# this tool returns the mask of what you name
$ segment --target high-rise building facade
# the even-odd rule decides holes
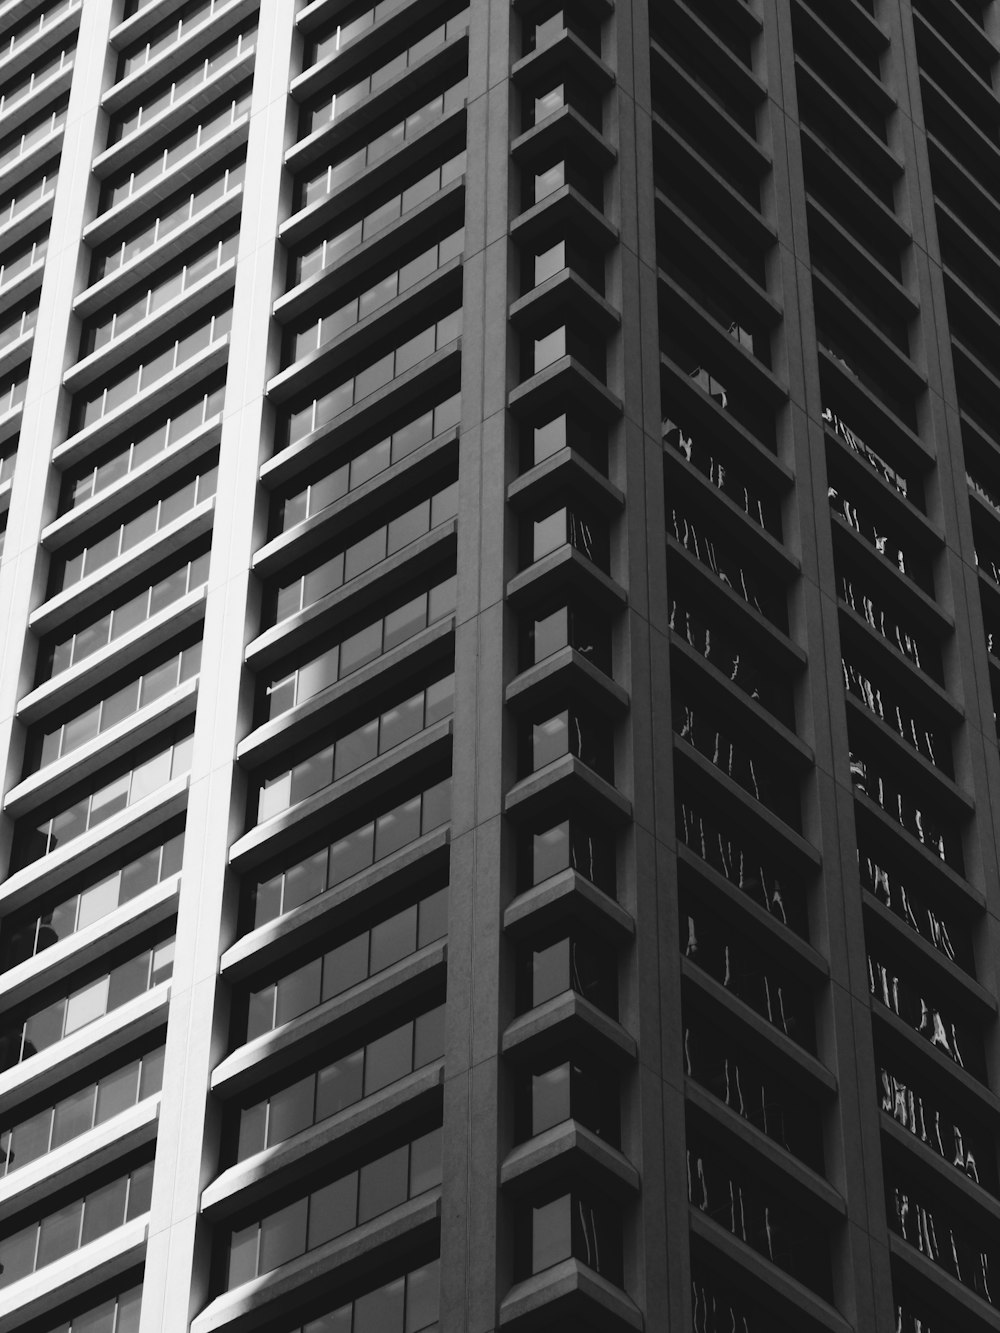
[[[613,1333],[982,1333],[1000,1327],[1000,817],[1000,99],[1000,6],[993,0],[4,0],[0,5],[0,768],[0,1333]]]

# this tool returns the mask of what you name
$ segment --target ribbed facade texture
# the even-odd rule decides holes
[[[0,5],[0,796],[0,1333],[987,1333],[1000,1327],[1000,750],[1000,4],[978,0],[1,0]]]

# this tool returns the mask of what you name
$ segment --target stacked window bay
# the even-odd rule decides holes
[[[43,1313],[60,1327],[136,1331],[161,1085],[215,494],[256,31],[256,7],[205,3],[186,7],[183,24],[163,6],[134,6],[110,32],[114,57],[93,164],[91,211],[83,224],[83,288],[74,300],[63,383],[67,429],[53,442],[39,581],[43,595],[29,622],[36,674],[17,709],[24,739],[21,778],[6,794],[4,809],[13,824],[10,872],[0,893],[0,949],[3,957],[0,1098],[5,1187],[0,1208],[0,1283],[23,1328]],[[0,300],[6,312],[24,309],[22,336],[2,349],[12,376],[22,375],[30,345],[28,310],[37,297],[78,6],[35,6],[5,41],[5,92],[0,124],[10,123],[10,207],[5,215]],[[17,445],[16,403],[0,424],[7,451]]]
[[[949,885],[921,876],[926,899],[915,901],[908,924],[922,936],[918,958],[926,957],[918,978],[880,957],[875,983],[896,985],[895,1027],[908,1026],[907,1046],[916,1052],[905,1066],[901,1041],[897,1068],[882,1068],[882,1107],[893,1150],[886,1154],[886,1206],[896,1265],[895,1292],[904,1330],[954,1322],[978,1329],[993,1326],[1000,1301],[996,1277],[1000,1254],[996,1241],[1000,1204],[995,1128],[996,1000],[976,979],[995,989],[996,965],[987,936],[989,912],[995,914],[994,885],[977,862],[990,802],[979,799],[975,826],[965,829],[966,866],[952,860]],[[961,532],[955,543],[975,573],[969,584],[973,645],[979,690],[990,684],[981,716],[987,747],[995,755],[1000,677],[1000,445],[996,422],[1000,391],[997,338],[1000,327],[1000,259],[994,222],[1000,215],[993,165],[1000,160],[1000,103],[997,96],[996,6],[977,0],[961,4],[913,3],[912,23],[940,266],[953,377],[949,397],[957,411],[950,425]],[[894,912],[900,913],[899,887],[885,880],[878,892]],[[942,1133],[928,1135],[924,1127],[933,1116]]]
[[[265,539],[251,560],[260,590],[258,628],[244,655],[255,687],[255,716],[236,756],[248,778],[245,832],[230,850],[240,889],[236,941],[221,960],[232,999],[229,1050],[212,1077],[223,1118],[221,1171],[202,1199],[213,1237],[212,1302],[194,1326],[220,1327],[253,1301],[277,1333],[335,1328],[410,1333],[437,1327],[442,1102],[454,676],[458,445],[469,10],[461,0],[390,5],[315,3],[300,9],[301,66],[289,86],[298,135],[284,157],[289,213],[278,227],[284,289],[272,309],[280,336],[280,367],[266,389],[273,411],[273,449],[259,472],[268,512]]]
[[[844,1205],[828,1181],[824,1121],[835,1085],[820,998],[829,968],[811,941],[811,890],[820,859],[805,831],[803,795],[808,789],[814,754],[799,734],[798,681],[803,667],[802,626],[790,612],[801,566],[794,552],[793,459],[783,345],[783,310],[772,195],[772,167],[760,21],[741,3],[706,7],[672,0],[651,11],[651,73],[661,400],[679,925],[693,1318],[697,1329],[797,1327],[798,1312],[784,1303],[790,1295],[822,1318],[839,1299],[832,1262]],[[749,1278],[766,1270],[766,1316]]]

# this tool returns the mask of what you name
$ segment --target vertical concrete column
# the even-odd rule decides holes
[[[19,698],[30,689],[35,667],[37,643],[27,632],[28,615],[44,598],[49,560],[39,549],[40,533],[56,512],[60,477],[49,468],[53,445],[66,437],[70,397],[62,391],[63,372],[77,357],[77,324],[71,307],[76,293],[86,284],[89,255],[80,238],[97,194],[98,184],[91,174],[97,131],[103,117],[99,102],[115,55],[108,46],[114,0],[90,0],[81,7],[73,74],[23,412],[0,581],[0,622],[4,627],[4,649],[0,656],[0,754],[5,755],[4,792],[19,780],[24,736],[14,717]],[[6,869],[10,853],[11,821],[5,815],[0,822],[0,869]]]
[[[501,1254],[497,1193],[501,1110],[499,1052],[502,1027],[501,916],[505,900],[504,877],[512,872],[502,830],[502,796],[511,774],[504,753],[503,688],[513,667],[512,646],[505,631],[505,492],[507,481],[508,306],[510,285],[508,236],[510,5],[504,0],[483,0],[472,6],[470,26],[460,455],[454,761],[449,938],[446,1080],[444,1103],[444,1190],[442,1204],[442,1333],[487,1333],[494,1328],[499,1298],[497,1275],[511,1270]]]
[[[641,1173],[642,1187],[626,1249],[628,1293],[643,1312],[648,1329],[691,1327],[684,1117],[679,931],[669,676],[669,610],[666,582],[666,534],[663,497],[664,475],[660,426],[659,337],[649,45],[649,4],[616,5],[608,58],[616,73],[611,130],[619,155],[606,196],[606,213],[620,235],[609,266],[607,296],[621,315],[621,334],[609,350],[608,386],[625,404],[611,447],[612,479],[626,495],[620,571],[629,596],[624,625],[626,684],[632,703],[630,718],[645,721],[625,726],[616,757],[616,783],[633,804],[633,826],[623,849],[625,872],[619,897],[635,920],[635,941],[621,973],[622,1021],[638,1040],[638,1064],[623,1104],[623,1150]]]
[[[244,785],[233,761],[236,743],[249,730],[253,681],[241,678],[249,615],[256,612],[249,563],[263,533],[264,507],[258,503],[257,469],[270,450],[273,411],[264,400],[265,384],[276,368],[277,348],[269,320],[276,287],[277,224],[285,209],[283,163],[289,137],[287,88],[295,31],[292,3],[261,6],[245,183],[212,549],[178,915],[176,956],[166,1045],[164,1085],[171,1089],[160,1121],[149,1228],[148,1255],[140,1333],[179,1333],[207,1300],[210,1253],[198,1221],[201,1190],[216,1167],[218,1128],[207,1086],[227,1040],[228,1005],[217,981],[219,955],[234,937],[237,886],[228,872],[228,847],[242,829]]]

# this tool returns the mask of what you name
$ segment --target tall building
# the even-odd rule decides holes
[[[1000,817],[1000,99],[1000,5],[989,0],[6,0],[0,3],[0,607],[0,1333],[980,1333],[1000,1327]]]

